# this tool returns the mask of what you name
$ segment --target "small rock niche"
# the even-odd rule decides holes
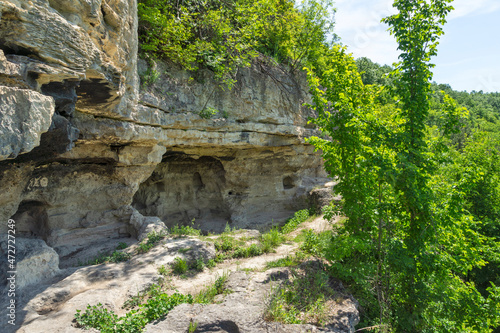
[[[47,212],[48,204],[40,201],[30,200],[26,200],[21,202],[16,213],[10,218],[16,221],[16,233],[18,237],[41,239],[47,241],[50,234],[50,230],[48,222],[48,216]]]
[[[295,183],[292,177],[288,176],[283,179],[283,187],[285,190],[292,189],[295,187]]]

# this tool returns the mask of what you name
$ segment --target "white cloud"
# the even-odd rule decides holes
[[[500,2],[497,0],[456,0],[451,3],[454,9],[449,15],[449,20],[471,15],[485,14],[494,12],[500,9]]]
[[[336,32],[341,38],[341,42],[348,46],[349,51],[353,53],[355,57],[360,57],[365,56],[370,58],[374,61],[383,64],[391,64],[396,61],[398,56],[397,45],[393,37],[389,34],[387,25],[380,23],[381,19],[396,12],[392,6],[392,0],[364,1],[344,1],[336,1],[337,10],[336,21]]]
[[[440,43],[438,56],[432,61],[438,65],[434,68],[436,81],[451,84],[454,89],[467,90],[500,91],[500,68],[496,59],[500,51],[500,45],[490,42],[496,38],[500,27],[500,20],[494,19],[500,9],[500,0],[454,0],[451,5],[455,8],[447,17],[449,22],[444,28],[446,32]],[[383,18],[396,12],[392,6],[393,0],[337,0],[335,5],[337,9],[335,29],[341,40],[356,57],[365,56],[381,64],[391,64],[397,61],[399,53],[394,37],[387,32],[388,27],[379,21]]]

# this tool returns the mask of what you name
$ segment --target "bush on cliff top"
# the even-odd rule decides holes
[[[200,67],[209,68],[215,73],[215,77],[230,88],[234,85],[238,68],[250,66],[251,60],[261,53],[271,56],[277,61],[291,66],[292,70],[301,65],[312,67],[321,67],[322,52],[327,48],[327,37],[332,36],[333,22],[330,18],[333,13],[331,0],[304,0],[298,9],[291,0],[148,0],[140,0],[138,5],[139,25],[139,38],[141,46],[141,55],[147,59],[164,59],[180,65],[189,70],[195,70]]]

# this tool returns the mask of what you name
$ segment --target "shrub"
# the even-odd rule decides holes
[[[262,254],[262,250],[259,246],[255,244],[251,244],[247,249],[247,253],[248,253],[247,257],[251,257],[258,256]]]
[[[199,116],[202,118],[206,119],[210,119],[211,118],[219,112],[219,111],[213,108],[209,107],[205,108],[199,112]]]
[[[76,310],[75,319],[79,327],[84,328],[95,328],[101,330],[101,332],[112,332],[116,324],[118,317],[114,312],[107,309],[103,307],[101,303],[97,303],[99,304],[92,306],[88,305],[86,310],[82,314],[81,310]]]
[[[309,210],[308,209],[305,209],[295,212],[293,217],[287,220],[286,224],[281,228],[281,232],[285,234],[289,233],[295,230],[300,224],[304,222],[309,218],[310,214]]]
[[[325,256],[330,244],[330,242],[332,235],[331,231],[322,232],[318,234],[311,230],[307,230],[305,233],[305,238],[304,242],[301,247],[302,250],[307,253],[316,256]]]
[[[278,246],[284,241],[284,237],[280,232],[278,228],[272,228],[269,232],[262,234],[260,239],[261,243],[261,248],[263,253],[268,253]]]
[[[92,328],[98,329],[103,333],[141,333],[145,325],[150,322],[161,318],[165,316],[176,306],[183,303],[193,304],[193,296],[176,293],[170,296],[164,293],[160,293],[153,296],[144,304],[139,305],[139,309],[130,311],[124,317],[119,317],[113,312],[103,307],[100,303],[94,306],[88,305],[86,310],[82,314],[81,310],[76,310],[75,319],[79,327],[87,329]]]
[[[203,259],[199,258],[200,259],[197,259],[191,263],[191,268],[197,271],[203,271],[205,264]]]
[[[179,257],[177,257],[174,260],[173,264],[172,262],[172,268],[174,273],[179,275],[187,273],[188,267],[186,260]]]
[[[170,233],[171,235],[180,236],[199,236],[201,235],[201,231],[193,227],[194,223],[194,218],[191,222],[192,226],[180,226],[176,225],[170,229]]]
[[[257,0],[253,1],[243,0],[228,1],[210,0],[140,0],[138,5],[139,27],[139,37],[142,56],[151,60],[156,58],[163,59],[179,64],[188,70],[195,71],[200,66],[211,69],[219,81],[230,88],[234,85],[237,69],[250,66],[251,60],[258,56],[258,52],[266,54],[280,62],[289,64],[293,68],[298,68],[300,64],[307,64],[320,69],[322,52],[327,46],[327,36],[332,35],[333,21],[329,19],[330,15],[328,9],[332,6],[331,1],[303,1],[300,9],[294,8],[294,0]]]
[[[160,241],[166,237],[165,233],[163,231],[161,232],[152,231],[147,235],[147,239],[143,241],[138,245],[138,250],[137,248],[138,253],[145,253],[147,252],[160,242]]]
[[[206,265],[208,268],[212,268],[216,266],[216,263],[214,259],[211,259],[207,261]]]
[[[193,304],[193,299],[191,295],[184,295],[179,293],[175,293],[170,296],[166,294],[161,294],[148,300],[146,304],[141,305],[141,313],[142,311],[149,322],[163,317],[176,306],[183,303]]]
[[[215,247],[217,251],[228,252],[235,249],[237,246],[234,239],[228,235],[222,234],[215,243]]]
[[[199,292],[199,294],[194,298],[194,302],[197,303],[207,304],[212,303],[217,295],[225,293],[229,293],[229,291],[225,289],[225,284],[228,278],[228,274],[224,272],[224,274],[216,279],[213,284],[208,286]]]

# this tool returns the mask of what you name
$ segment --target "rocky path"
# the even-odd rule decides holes
[[[200,290],[213,283],[218,276],[227,275],[228,279],[225,287],[232,293],[218,296],[218,304],[196,305],[185,304],[175,307],[163,321],[148,324],[144,332],[187,332],[190,323],[195,322],[198,328],[195,332],[307,332],[318,331],[341,332],[351,332],[359,319],[355,301],[349,296],[338,302],[331,321],[325,328],[317,328],[311,325],[285,325],[263,321],[263,312],[273,285],[288,279],[290,274],[289,268],[266,269],[266,263],[295,254],[301,244],[290,241],[304,229],[311,229],[318,232],[329,228],[329,224],[320,217],[303,224],[288,236],[289,240],[276,248],[274,252],[250,258],[226,260],[211,269],[205,268],[200,272],[183,277],[172,275],[163,276],[159,272],[161,267],[168,267],[178,257],[182,257],[189,261],[201,258],[206,261],[215,257],[216,252],[213,244],[204,237],[169,238],[166,239],[146,253],[133,256],[130,260],[120,263],[112,263],[76,268],[69,268],[62,270],[61,274],[50,280],[26,290],[22,296],[27,301],[20,312],[18,322],[24,322],[17,331],[22,333],[53,332],[85,332],[76,326],[73,320],[77,309],[84,310],[88,304],[94,305],[98,303],[120,315],[124,315],[128,310],[121,308],[126,301],[142,292],[162,278],[166,287],[184,294],[196,295]],[[234,237],[255,235],[256,231],[249,231]],[[127,250],[132,252],[137,245],[133,245]],[[0,321],[1,327],[9,327]]]

